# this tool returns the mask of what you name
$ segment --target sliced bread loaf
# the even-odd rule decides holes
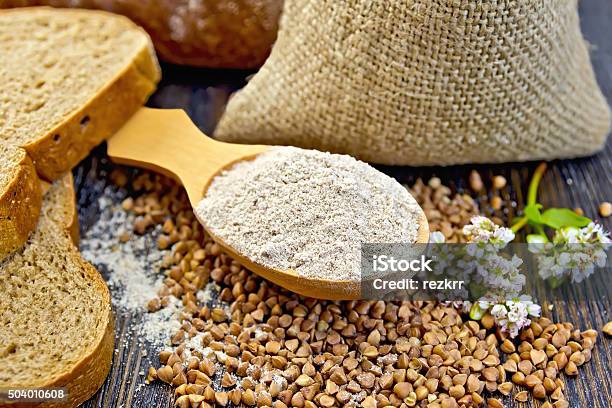
[[[23,149],[11,145],[0,139],[0,260],[20,247],[26,240],[30,232],[35,228],[38,218],[42,198],[37,177],[32,161]]]
[[[100,11],[59,9],[39,7],[0,11],[0,140],[7,144],[25,149],[30,159],[23,158],[19,152],[8,158],[3,151],[0,160],[5,176],[0,183],[0,209],[11,205],[21,207],[12,209],[14,214],[28,214],[29,220],[18,217],[12,220],[13,230],[21,232],[10,240],[0,239],[0,259],[18,243],[22,244],[36,221],[40,203],[34,195],[29,201],[13,202],[9,188],[16,185],[36,185],[32,171],[5,168],[30,160],[41,179],[53,181],[73,167],[89,153],[92,148],[111,135],[142,105],[153,91],[160,77],[160,72],[150,39],[146,33],[127,18]],[[17,180],[18,177],[31,177],[29,181]]]
[[[65,387],[68,395],[67,401],[47,402],[37,406],[51,407],[58,406],[74,407],[91,397],[103,382],[109,370],[112,357],[114,337],[113,324],[109,291],[99,273],[88,263],[82,259],[73,241],[76,222],[76,212],[72,177],[68,174],[54,183],[44,197],[41,215],[36,228],[24,246],[0,263],[0,381],[0,390],[11,388]],[[33,406],[23,403],[2,401],[0,396],[0,406]]]

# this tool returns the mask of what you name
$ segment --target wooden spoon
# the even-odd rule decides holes
[[[229,144],[213,140],[202,133],[192,122],[183,110],[169,110],[142,108],[108,141],[108,154],[115,162],[141,167],[152,170],[173,178],[184,186],[194,209],[204,196],[213,178],[220,172],[237,162],[251,159],[270,148],[270,146]],[[327,280],[300,277],[294,270],[279,270],[265,267],[252,261],[219,238],[207,228],[203,220],[199,220],[213,240],[219,244],[226,253],[248,269],[268,280],[297,293],[314,298],[339,300],[358,299],[360,295],[360,282]],[[425,215],[421,211],[417,243],[428,243],[429,229]]]

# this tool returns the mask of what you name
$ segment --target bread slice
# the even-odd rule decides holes
[[[88,263],[82,259],[73,241],[76,224],[76,211],[72,176],[68,174],[55,182],[44,196],[41,215],[36,228],[23,248],[7,257],[0,265],[0,386],[0,390],[18,387],[65,387],[69,396],[66,401],[47,402],[37,406],[51,407],[58,406],[74,407],[91,397],[104,381],[110,367],[114,342],[114,330],[109,291],[99,273]],[[0,406],[33,406],[25,403],[9,403],[0,399]]]
[[[18,249],[25,241],[30,233],[36,226],[42,200],[42,196],[35,170],[32,161],[23,149],[9,144],[0,139],[0,260],[4,258],[10,253]]]
[[[92,148],[111,135],[142,105],[153,91],[160,77],[160,72],[150,39],[146,33],[127,18],[101,11],[57,9],[42,7],[0,10],[0,76],[1,80],[0,97],[4,105],[0,133],[3,139],[25,148],[32,159],[38,172],[44,179],[54,180],[84,158]]]
[[[87,155],[92,148],[111,135],[142,105],[154,90],[160,78],[160,71],[150,39],[146,33],[127,18],[101,11],[60,9],[41,7],[0,10],[0,140],[7,144],[25,149],[39,176],[48,181],[53,181],[73,167]],[[0,186],[0,208],[8,207],[13,199],[8,189],[12,186],[36,184],[31,171],[6,168],[28,160],[20,157],[7,159],[3,151],[0,161],[4,171],[12,177],[4,177]],[[12,220],[14,230],[20,233],[12,240],[0,239],[0,257],[14,248],[16,242],[22,243],[35,222],[39,204],[33,195],[32,200],[18,202],[19,209],[13,209],[13,214],[29,214],[29,222],[21,217]],[[30,181],[18,180],[19,177],[31,177]]]

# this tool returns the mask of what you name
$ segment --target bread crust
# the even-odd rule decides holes
[[[32,230],[36,227],[42,203],[42,195],[38,178],[32,161],[24,151],[19,149],[22,156],[14,172],[14,176],[5,189],[0,192],[0,261],[24,244]]]
[[[76,248],[78,248],[79,240],[79,228],[78,211],[76,203],[76,193],[74,187],[74,180],[71,173],[66,173],[58,182],[63,183],[63,190],[65,193],[62,197],[62,205],[63,211],[51,212],[55,222],[63,226],[63,228],[69,235]],[[41,180],[41,189],[46,193],[52,185]]]
[[[95,345],[88,350],[83,359],[68,372],[58,373],[43,384],[38,387],[43,388],[65,388],[67,392],[67,399],[63,401],[34,402],[17,402],[9,403],[7,407],[21,408],[32,407],[43,408],[76,407],[86,401],[100,388],[109,372],[112,361],[114,346],[114,320],[112,312],[110,293],[103,279],[97,270],[80,256],[77,247],[73,246],[71,250],[73,256],[77,257],[91,281],[95,286],[97,291],[103,296],[106,312],[103,318],[102,323],[105,329],[99,333],[98,340]],[[66,196],[62,203],[63,209],[60,214],[59,225],[63,224],[63,229],[67,240],[74,242],[73,230],[78,227],[78,216],[75,201],[75,194],[72,175],[68,172],[61,181],[64,185],[62,189],[66,192]]]

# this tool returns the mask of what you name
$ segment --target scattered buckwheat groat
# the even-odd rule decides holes
[[[507,182],[506,178],[500,175],[496,175],[498,176],[494,176],[492,180],[492,185],[494,189],[498,190],[503,188],[506,186]]]
[[[421,179],[417,179],[415,183],[408,190],[421,206],[428,220],[431,232],[440,231],[444,236],[447,242],[451,243],[458,242],[466,242],[465,237],[462,232],[462,228],[469,223],[472,217],[479,214],[478,206],[475,201],[470,195],[457,193],[453,194],[450,188],[442,184],[438,177],[432,177],[426,185]]]
[[[392,406],[427,406],[433,408],[490,406],[500,408],[505,398],[544,399],[543,407],[568,407],[565,397],[565,376],[574,376],[589,359],[597,337],[595,330],[578,331],[571,323],[555,323],[545,317],[533,318],[514,340],[498,329],[492,314],[486,314],[478,321],[470,320],[459,305],[430,302],[349,301],[335,302],[305,298],[269,283],[245,269],[221,251],[204,232],[194,216],[184,192],[173,183],[149,173],[143,173],[132,182],[138,195],[124,202],[123,208],[137,216],[135,234],[145,234],[162,227],[158,245],[166,254],[163,261],[166,276],[156,297],[149,302],[149,309],[153,314],[179,303],[182,307],[176,330],[168,340],[168,346],[159,352],[160,366],[148,369],[147,382],[161,381],[174,386],[175,406],[203,408],[229,405],[314,408],[349,406],[379,407]],[[443,188],[439,178],[426,183],[418,182],[412,187],[418,202],[431,201],[430,216],[434,210],[441,212],[430,222],[449,222],[453,237],[460,241],[463,227],[478,210],[473,201]],[[449,220],[455,210],[443,211],[439,205],[455,202],[460,219]],[[212,297],[200,288],[217,286],[218,296]]]
[[[604,333],[609,336],[612,336],[612,321],[610,321],[603,326],[602,331]]]
[[[603,217],[607,217],[611,215],[612,215],[612,204],[609,202],[602,202],[599,207],[599,211],[601,216]]]

